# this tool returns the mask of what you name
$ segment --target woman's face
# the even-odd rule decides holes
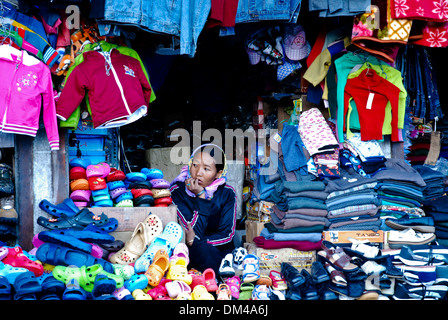
[[[222,171],[220,170],[218,173],[216,166],[215,161],[209,154],[205,153],[199,153],[194,156],[190,170],[191,177],[198,180],[198,184],[203,187],[207,187],[217,178],[218,178]]]

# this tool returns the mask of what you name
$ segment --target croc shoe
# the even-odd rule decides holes
[[[167,180],[163,179],[154,179],[150,180],[151,183],[153,188],[160,189],[166,189],[170,188],[170,184]]]
[[[60,217],[62,213],[63,213],[68,216],[72,216],[81,211],[77,208],[72,199],[68,198],[65,198],[61,203],[57,204],[53,204],[48,201],[49,200],[44,199],[40,201],[39,206],[40,209],[53,216]]]
[[[215,300],[214,296],[210,293],[209,293],[204,285],[196,285],[192,292],[192,300]]]
[[[126,176],[124,172],[120,170],[112,169],[111,170],[111,171],[107,176],[106,178],[107,182],[118,181],[122,181],[126,179]]]
[[[75,166],[81,167],[85,169],[87,169],[88,166],[91,165],[91,160],[88,158],[80,158],[76,157],[76,158],[71,159],[69,163],[70,167],[77,167]]]
[[[74,201],[89,202],[91,197],[92,191],[90,190],[76,190],[70,193],[70,199]]]
[[[134,289],[136,290],[132,291],[132,296],[133,296],[135,300],[152,300],[152,298],[149,294],[145,293],[142,289]]]
[[[153,194],[153,198],[156,199],[166,197],[171,197],[171,193],[169,189],[165,188],[161,189],[152,188],[151,190]]]
[[[70,187],[71,191],[80,190],[89,190],[90,188],[89,183],[87,179],[78,179],[70,182]]]
[[[154,200],[154,204],[158,206],[166,206],[166,207],[172,204],[172,198],[170,197],[162,197]]]
[[[142,196],[147,195],[153,196],[153,194],[151,190],[150,189],[146,189],[140,188],[142,189],[131,189],[131,193],[133,194],[134,199],[135,199]]]
[[[110,166],[109,164],[105,162],[100,162],[102,163],[98,163],[98,166],[102,167],[103,171],[103,175],[100,177],[105,178],[109,175],[109,174],[111,170]]]
[[[109,260],[114,264],[128,265],[135,262],[145,251],[147,247],[146,237],[147,238],[146,232],[148,232],[144,225],[141,221],[135,228],[131,237],[125,244],[123,248],[111,255]]]
[[[205,280],[205,285],[207,289],[207,291],[212,292],[216,292],[216,291],[218,288],[216,280],[216,276],[214,271],[212,268],[208,268],[203,271],[203,275]]]
[[[132,172],[127,174],[126,173],[126,178],[129,182],[142,181],[146,181],[146,175],[144,173],[138,172]]]
[[[150,195],[144,195],[134,199],[133,202],[136,207],[150,206],[154,205],[155,202],[153,197]],[[143,190],[142,188],[141,190]]]
[[[89,165],[86,170],[86,173],[87,179],[94,177],[100,177],[102,178],[104,176],[105,170],[103,166],[97,165]]]
[[[152,185],[150,181],[134,181],[129,184],[129,189],[151,189],[152,187]]]
[[[16,277],[23,273],[28,272],[29,272],[29,270],[22,267],[14,267],[8,264],[4,264],[4,263],[0,261],[0,276],[6,277],[8,281],[11,285],[15,281]]]
[[[124,199],[126,200],[121,200],[121,201],[115,204],[114,203],[114,207],[134,207],[133,201],[129,199]]]
[[[146,175],[148,181],[154,179],[163,179],[163,173],[160,169],[152,168],[142,168],[141,171],[143,173]]]
[[[121,180],[115,180],[117,181],[113,181],[107,182],[107,184],[109,191],[111,191],[117,188],[125,188],[125,183]]]
[[[174,260],[170,259],[169,268],[168,272],[167,273],[166,278],[172,280],[176,280],[181,281],[189,285],[192,283],[192,276],[188,273],[187,266],[187,261],[184,257],[179,257]]]
[[[186,283],[182,281],[174,280],[175,281],[167,282],[165,285],[166,291],[167,289],[168,294],[171,298],[176,299],[179,295],[183,294],[182,295],[186,294],[190,295],[191,292],[191,288]]]
[[[145,289],[148,285],[148,278],[144,275],[138,274],[134,274],[131,278],[125,281],[124,286],[131,292],[135,291],[137,289],[141,289],[141,290]]]
[[[118,203],[124,200],[132,200],[133,198],[133,196],[131,192],[129,191],[127,191],[121,194],[117,197],[115,199],[116,203]]]
[[[81,167],[72,167],[69,172],[69,179],[72,180],[83,179],[87,179],[86,171],[87,170]]]
[[[115,200],[116,199],[121,195],[127,192],[127,188],[123,187],[117,187],[119,188],[114,188],[114,189],[110,191],[110,197]]]
[[[5,264],[11,265],[13,267],[24,268],[30,271],[37,277],[41,276],[43,273],[43,264],[32,260],[26,256],[22,249],[18,244],[16,246],[8,248],[8,255],[1,261]]]
[[[107,188],[107,184],[104,178],[98,177],[91,177],[88,179],[89,189],[93,191]]]

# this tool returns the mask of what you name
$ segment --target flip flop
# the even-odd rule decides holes
[[[108,216],[103,213],[98,216],[94,214],[86,208],[84,208],[74,215],[73,216],[69,216],[61,212],[61,217],[54,219],[48,219],[42,216],[37,219],[37,223],[42,226],[46,228],[51,230],[72,228],[77,229],[81,229],[85,228],[88,224],[93,224],[96,226],[100,227],[104,225],[109,222]]]
[[[18,295],[22,295],[39,293],[42,291],[42,287],[37,279],[33,273],[34,272],[28,271],[17,276],[13,284],[15,293]]]
[[[38,248],[36,252],[36,256],[38,260],[51,265],[56,266],[69,266],[71,265],[79,267],[84,266],[91,266],[97,264],[101,265],[104,270],[108,272],[113,272],[113,267],[111,263],[105,260],[93,257],[93,256],[80,251],[74,250],[57,244],[49,243],[44,243]]]
[[[79,212],[80,210],[74,203],[72,199],[70,198],[66,198],[59,204],[53,204],[48,201],[49,200],[44,199],[40,201],[39,206],[42,210],[51,215],[56,217],[60,217],[62,213],[63,213],[68,216],[72,216]]]
[[[6,277],[2,276],[0,276],[0,300],[11,300],[11,285]]]
[[[43,272],[43,266],[41,263],[34,261],[27,257],[25,253],[19,245],[8,248],[8,255],[1,261],[5,264],[8,264],[14,267],[21,267],[33,272],[36,277],[42,276]]]

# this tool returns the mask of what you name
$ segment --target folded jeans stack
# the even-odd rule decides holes
[[[423,189],[423,194],[426,200],[428,200],[439,197],[443,195],[445,191],[445,185],[444,181],[446,175],[441,172],[424,165],[415,165],[412,167],[417,170],[425,181],[426,185]]]

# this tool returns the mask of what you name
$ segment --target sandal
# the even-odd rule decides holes
[[[15,294],[22,296],[22,295],[38,293],[42,291],[42,287],[37,279],[33,273],[34,272],[28,271],[17,276],[13,284],[14,288]]]
[[[214,271],[212,268],[208,268],[204,270],[203,274],[205,281],[207,290],[210,292],[216,292],[216,291],[218,288],[216,281],[216,276]]]
[[[142,289],[142,290],[148,286],[148,278],[144,275],[138,274],[134,274],[131,278],[125,281],[124,286],[131,292],[132,292],[137,289]]]
[[[169,258],[168,254],[165,250],[161,249],[156,252],[153,261],[149,267],[145,274],[148,279],[148,284],[154,287],[158,285],[162,279],[169,267]]]
[[[338,270],[337,270],[330,264],[329,263],[325,263],[325,266],[327,270],[330,275],[331,282],[336,286],[342,287],[346,287],[347,285],[347,281],[345,275],[342,271]]]
[[[126,180],[130,181],[128,182],[142,181],[146,181],[146,177],[147,178],[145,174],[140,172],[132,172],[127,174],[126,175]]]
[[[152,298],[149,294],[145,293],[142,289],[134,289],[136,290],[132,291],[132,296],[133,296],[135,300],[152,300]]]
[[[113,264],[114,273],[118,276],[122,277],[125,280],[129,280],[135,273],[134,269],[133,267],[129,265]]]
[[[250,300],[252,296],[252,292],[254,289],[254,284],[252,283],[243,283],[240,288],[240,292],[238,300]]]
[[[203,285],[196,285],[192,292],[192,300],[215,300],[214,296],[210,293],[208,292],[207,288]]]
[[[167,197],[171,197],[171,193],[169,189],[167,188],[161,189],[153,188],[151,190],[153,194],[153,198],[155,199]]]
[[[146,175],[146,180],[161,179],[163,179],[163,173],[160,169],[152,168],[142,168],[141,171],[143,173]]]
[[[41,263],[34,261],[27,257],[20,246],[16,244],[16,246],[8,248],[8,255],[1,261],[5,264],[10,265],[13,267],[19,267],[24,268],[32,272],[36,277],[40,277],[43,273],[43,266]]]
[[[98,297],[103,295],[106,294],[112,294],[113,291],[116,290],[116,284],[115,280],[112,279],[103,274],[98,274],[95,278],[93,287],[92,294],[94,297]]]
[[[188,294],[188,296],[191,292],[191,288],[184,281],[174,280],[175,281],[166,282],[165,287],[169,296],[174,299],[178,297],[179,295],[184,294]]]
[[[87,300],[87,297],[85,291],[80,287],[79,283],[76,279],[72,278],[66,284],[66,288],[63,293],[62,296],[62,300]]]
[[[162,249],[167,252],[170,248],[170,244],[168,240],[164,239],[159,236],[158,236],[153,239],[153,240],[149,246],[143,254],[138,258],[134,264],[134,266],[135,272],[140,273],[144,272],[148,269],[154,258],[155,253],[159,250]]]
[[[8,264],[4,264],[3,262],[0,262],[0,276],[6,278],[10,284],[13,284],[15,280],[20,274],[28,272],[29,270],[22,267],[14,267]]]
[[[104,271],[103,267],[99,264],[97,264],[87,267],[85,265],[79,268],[77,267],[68,267],[57,265],[53,270],[53,275],[56,279],[67,283],[71,278],[75,278],[83,289],[88,292],[92,292],[93,291],[95,279],[98,274],[103,274],[109,278],[115,280],[116,284],[116,288],[120,288],[124,286],[124,282],[123,278],[114,274]]]
[[[42,231],[37,234],[37,236],[40,241],[57,244],[61,245],[65,247],[80,251],[88,254],[92,254],[92,245],[90,244],[70,236],[64,234],[58,233],[51,231]]]
[[[171,280],[175,280],[182,281],[189,285],[191,284],[193,279],[191,275],[189,273],[188,275],[187,266],[187,261],[184,257],[180,257],[172,261],[171,259],[169,262],[169,269],[166,278]]]
[[[228,285],[224,283],[221,283],[218,288],[216,292],[217,298],[216,300],[231,300],[231,294],[230,289]]]
[[[240,278],[238,276],[234,276],[232,277],[225,280],[227,281],[225,281],[228,286],[230,290],[231,296],[235,299],[239,299],[241,280],[240,282]]]
[[[161,220],[157,215],[153,214],[150,213],[147,218],[142,223],[146,226],[147,232],[145,233],[146,245],[149,246],[155,237],[159,236],[163,231],[163,224]]]
[[[47,200],[45,199],[41,201],[40,200],[39,206],[42,210],[51,215],[56,217],[60,217],[62,213],[66,214],[68,216],[72,216],[79,212],[80,211],[71,198],[67,198],[61,203],[56,205],[51,203]],[[89,194],[89,199],[90,197],[90,192]]]
[[[269,272],[269,278],[271,278],[272,282],[272,287],[276,290],[284,290],[288,289],[288,286],[285,279],[281,273],[279,271],[275,270],[271,270],[271,272]]]
[[[54,219],[48,219],[42,216],[37,219],[37,223],[43,227],[51,230],[60,229],[66,229],[71,228],[78,229],[82,229],[91,224],[93,224],[98,227],[105,225],[109,220],[107,216],[103,213],[99,216],[94,214],[86,208],[84,208],[74,215],[73,216],[69,216],[61,212],[61,217]]]
[[[242,278],[244,283],[247,283],[255,281],[259,279],[260,278],[259,259],[258,257],[252,254],[249,254],[244,257],[243,262],[243,271]]]
[[[11,300],[11,285],[6,277],[0,276],[0,300]]]
[[[57,244],[51,243],[45,243],[38,247],[36,252],[36,256],[38,260],[44,263],[55,266],[70,266],[70,265],[79,267],[84,266],[89,266],[97,264],[100,264],[105,271],[109,272],[113,272],[112,263],[102,259],[96,258],[90,254],[85,253],[80,251],[71,249]]]
[[[344,252],[343,248],[335,246],[331,242],[324,240],[321,245],[324,250],[318,251],[318,257],[324,261],[332,265],[335,269],[348,272],[357,270],[359,267],[351,262],[351,257]]]
[[[271,278],[269,276],[265,275],[260,275],[260,278],[256,281],[256,285],[264,285],[269,288],[270,287],[271,287],[273,283]]]

